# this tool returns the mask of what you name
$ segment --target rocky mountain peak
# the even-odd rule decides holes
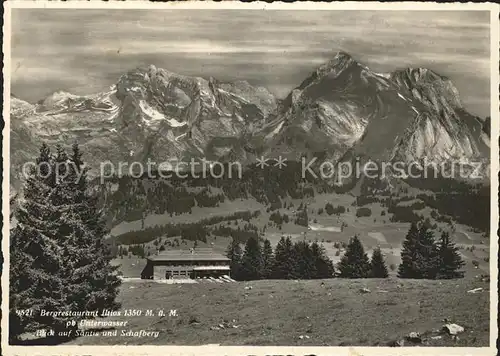
[[[352,151],[357,155],[363,155],[382,160],[400,159],[406,161],[413,161],[427,157],[434,161],[454,158],[466,160],[484,156],[487,152],[484,130],[481,123],[463,109],[457,89],[448,78],[426,68],[409,68],[386,75],[376,73],[356,61],[348,54],[339,52],[329,61],[317,69],[288,95],[278,119],[266,130],[266,136],[282,147],[285,142],[287,151],[296,151],[299,156],[311,151],[327,152],[327,156],[338,157]]]
[[[460,98],[458,90],[454,85],[450,79],[426,68],[406,68],[408,69],[398,70],[392,73],[390,77],[392,81],[396,83],[400,89],[410,93],[416,98],[427,106],[439,110],[442,105],[446,109],[463,107]]]
[[[321,153],[323,157],[336,160],[350,153],[383,160],[400,159],[407,161],[428,157],[435,161],[453,158],[470,159],[488,156],[489,132],[485,127],[488,123],[467,113],[461,104],[458,91],[449,79],[425,68],[409,68],[395,71],[388,75],[375,73],[344,52],[338,52],[332,59],[315,70],[281,102],[265,88],[254,86],[244,80],[225,82],[212,77],[206,78],[177,74],[153,65],[136,68],[125,73],[107,91],[93,95],[79,96],[60,91],[49,96],[35,106],[13,97],[11,105],[13,164],[17,166],[30,157],[34,157],[41,141],[71,145],[75,141],[80,142],[95,161],[144,160],[151,158],[158,162],[173,158],[205,157],[214,160],[226,157],[239,158],[244,162],[256,153],[278,152],[292,158]]]
[[[301,84],[297,89],[301,90],[314,83],[320,80],[326,76],[330,76],[335,77],[351,66],[358,63],[348,54],[344,52],[338,52],[333,58],[319,67],[308,76]]]

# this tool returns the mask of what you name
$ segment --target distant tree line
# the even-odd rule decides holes
[[[414,212],[413,208],[409,206],[404,206],[390,205],[387,211],[393,215],[388,219],[392,222],[406,222],[415,223],[421,220],[423,216],[419,214]]]
[[[207,173],[203,179],[201,172],[195,172],[199,177],[193,177],[189,171],[184,179],[173,174],[168,178],[151,178],[147,175],[137,178],[126,176],[119,177],[115,176],[107,179],[106,186],[117,185],[112,189],[106,188],[105,210],[114,218],[114,224],[124,221],[131,221],[140,220],[147,213],[176,215],[190,213],[195,206],[206,207],[215,207],[227,199],[232,200],[254,198],[260,203],[270,207],[271,211],[281,208],[285,199],[303,199],[314,196],[316,191],[322,193],[347,192],[354,186],[348,185],[341,187],[333,186],[327,181],[316,178],[308,173],[302,178],[302,166],[300,162],[292,161],[287,161],[287,166],[280,169],[272,166],[262,169],[253,165],[246,166],[240,179],[234,179],[237,173],[233,171],[230,179],[229,174],[230,169],[226,166],[223,177],[216,178]]]
[[[362,206],[377,202],[388,208],[388,212],[394,214],[391,220],[395,222],[403,222],[416,223],[422,219],[421,215],[414,212],[428,206],[439,212],[439,219],[447,219],[448,215],[459,223],[470,226],[480,231],[487,232],[490,226],[490,185],[442,177],[440,172],[427,172],[427,178],[423,175],[418,178],[406,178],[401,181],[409,186],[398,187],[396,192],[388,187],[387,182],[377,178],[364,177],[361,183],[361,193],[356,199],[355,205]],[[424,194],[408,195],[408,187],[412,187],[429,192]],[[417,199],[422,201],[408,206],[403,206],[397,203]],[[398,198],[397,194],[404,195]],[[436,221],[449,222],[445,220]]]
[[[156,238],[162,236],[169,237],[180,236],[184,239],[193,241],[198,240],[206,242],[206,237],[209,233],[209,229],[207,226],[216,224],[225,221],[243,220],[247,221],[258,216],[261,212],[257,210],[253,212],[248,211],[238,212],[229,215],[206,218],[194,223],[174,223],[149,227],[139,231],[130,231],[119,235],[114,238],[118,241],[118,243],[125,245],[140,244],[146,243],[152,241]]]
[[[461,278],[465,275],[461,269],[465,265],[454,242],[452,242],[448,233],[443,232],[439,241],[435,241],[434,234],[430,228],[428,222],[421,221],[417,224],[413,222],[404,241],[401,256],[402,261],[398,268],[398,277],[402,278],[423,279],[446,279]],[[339,276],[346,278],[384,278],[388,276],[387,268],[380,248],[375,249],[370,261],[359,238],[355,236],[350,241],[337,267],[339,271]]]
[[[372,203],[381,202],[382,199],[378,196],[368,195],[359,195],[361,196],[357,196],[355,201],[354,204],[355,205],[361,207]]]
[[[324,248],[316,242],[310,243],[303,241],[292,242],[290,237],[282,237],[273,252],[269,240],[252,237],[247,240],[243,249],[238,241],[233,239],[228,248],[227,255],[231,260],[231,276],[238,280],[275,279],[308,279],[331,278],[336,275],[341,278],[387,278],[389,274],[383,254],[379,247],[374,249],[371,259],[367,255],[358,236],[354,236],[346,246],[346,250],[337,266],[337,274],[332,261],[326,255]],[[425,221],[421,221],[417,224],[412,224],[404,241],[401,256],[401,263],[398,268],[398,277],[402,278],[423,279],[445,279],[462,278],[464,273],[461,269],[464,263],[455,244],[447,232],[443,232],[439,241],[435,241],[433,232]]]
[[[280,212],[278,211],[274,211],[276,212],[271,213],[269,219],[271,221],[276,224],[279,228],[284,224],[285,224],[289,222],[289,216],[286,214],[280,214]]]
[[[115,182],[118,186],[114,192],[110,193],[106,201],[106,209],[113,213],[117,222],[140,220],[145,212],[152,214],[161,214],[168,213],[170,216],[191,213],[193,207],[216,207],[226,199],[223,193],[212,193],[210,187],[203,187],[202,189],[192,190],[185,186],[177,186],[169,184],[161,180],[155,180],[143,178],[137,179],[129,177],[122,177]]]
[[[302,178],[301,166],[299,162],[289,161],[286,168],[270,167],[263,169],[252,164],[244,169],[242,179],[230,178],[226,167],[224,177],[216,178],[208,175],[204,178],[189,176],[183,179],[174,175],[169,179],[151,178],[112,177],[108,182],[118,184],[118,189],[107,192],[106,209],[110,216],[114,216],[114,224],[124,221],[141,220],[144,214],[153,213],[160,214],[167,213],[171,215],[190,213],[194,206],[207,207],[216,207],[226,199],[233,200],[253,197],[259,202],[269,207],[270,212],[281,208],[285,199],[302,199],[314,196],[315,192],[324,193],[348,193],[356,183],[354,179],[340,187],[308,174]],[[403,180],[408,186],[398,186],[396,194],[407,194],[409,186],[433,192],[417,197],[424,202],[410,207],[397,207],[394,189],[390,189],[386,181],[376,178],[363,177],[360,187],[361,193],[353,204],[360,207],[377,202],[385,206],[394,205],[391,209],[395,210],[393,221],[404,222],[417,222],[421,217],[412,211],[419,210],[422,204],[432,207],[443,215],[452,216],[459,222],[484,231],[489,230],[489,186],[481,184],[474,184],[441,177],[435,178],[431,173],[430,178],[407,179]],[[327,206],[327,213],[338,214],[343,212],[334,210],[332,206]],[[409,200],[416,197],[402,196],[398,201]]]
[[[346,248],[346,251],[338,264],[339,277],[344,278],[384,278],[388,277],[388,271],[380,248],[375,249],[371,261],[369,259],[360,240],[356,235],[350,241]]]
[[[442,218],[445,214],[451,216],[459,223],[470,226],[476,229],[484,232],[488,232],[490,227],[490,186],[484,186],[477,189],[472,189],[469,191],[462,191],[456,194],[450,193],[436,193],[435,196],[423,195],[418,195],[419,199],[423,200],[426,205],[440,212]]]
[[[255,225],[247,223],[243,226],[243,230],[239,227],[235,229],[228,226],[224,226],[222,225],[215,227],[210,230],[213,235],[218,236],[231,237],[235,241],[239,243],[245,243],[248,239],[252,238],[259,239],[258,229]]]
[[[433,174],[428,174],[428,178],[408,178],[404,181],[414,187],[424,190],[433,191],[433,195],[421,194],[416,196],[427,204],[426,205],[437,210],[443,215],[447,215],[451,216],[458,222],[472,227],[485,232],[489,231],[490,225],[490,188],[489,184],[479,183],[472,183],[468,181],[445,178],[438,173],[436,179]]]
[[[239,242],[233,240],[230,244],[227,251],[227,255],[231,260],[231,277],[238,280],[276,279],[310,279],[331,278],[334,274],[334,267],[332,262],[326,255],[324,248],[316,242],[310,243],[304,241],[292,242],[290,237],[282,237],[273,252],[269,239],[260,240],[252,237],[246,243],[243,250]]]
[[[361,207],[356,210],[356,217],[370,217],[372,214],[372,212],[370,208],[365,207]]]
[[[144,245],[132,245],[128,246],[128,249],[122,248],[123,254],[125,251],[127,256],[130,252],[133,256],[134,255],[141,258],[145,258],[146,257],[146,253],[144,247]]]
[[[305,204],[301,204],[299,207],[295,217],[294,223],[297,225],[307,227],[309,226],[309,220],[307,211],[307,207]]]
[[[346,208],[345,207],[340,205],[336,207],[335,207],[330,203],[326,203],[324,211],[329,215],[336,215],[338,216],[346,212]]]
[[[412,223],[407,235],[403,243],[403,248],[401,254],[401,263],[398,269],[398,277],[403,278],[428,279],[445,279],[460,278],[464,276],[464,272],[460,270],[465,264],[460,255],[458,248],[450,238],[449,233],[443,232],[439,241],[435,240],[433,231],[423,222],[419,222],[418,224]]]

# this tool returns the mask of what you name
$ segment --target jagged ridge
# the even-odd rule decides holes
[[[13,165],[18,167],[25,160],[36,155],[36,148],[41,141],[70,145],[77,140],[95,161],[143,161],[149,158],[158,162],[172,158],[206,157],[210,159],[228,159],[249,160],[254,154],[271,153],[287,154],[293,157],[318,154],[336,160],[347,154],[362,155],[376,159],[409,161],[428,157],[436,161],[454,158],[464,159],[487,158],[489,151],[489,120],[481,120],[466,112],[461,103],[458,92],[450,80],[430,70],[421,68],[400,70],[387,74],[376,73],[359,63],[346,53],[340,51],[336,56],[313,72],[281,102],[265,88],[251,86],[248,82],[223,83],[215,79],[184,76],[151,66],[135,69],[123,75],[108,91],[88,96],[78,96],[63,92],[57,92],[34,105],[15,98],[11,102],[11,144]]]
[[[488,156],[488,137],[484,122],[466,112],[461,103],[457,89],[448,78],[423,68],[399,70],[389,74],[377,74],[356,61],[346,53],[341,52],[333,59],[315,71],[286,98],[283,113],[264,130],[264,136],[269,140],[267,144],[297,156],[317,151],[326,151],[327,156],[337,160],[348,152],[383,160],[402,160],[406,162],[427,158],[438,162],[451,159],[470,160]]]

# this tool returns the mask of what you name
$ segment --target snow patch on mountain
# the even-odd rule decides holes
[[[45,111],[61,109],[67,107],[67,101],[72,99],[75,100],[79,98],[79,96],[63,91],[57,91],[45,98],[40,104],[41,108]]]
[[[153,108],[144,100],[140,100],[139,105],[142,111],[149,119],[143,117],[144,122],[149,126],[152,125],[151,121],[167,121],[170,126],[175,127],[182,127],[187,125],[187,122],[180,122],[172,118],[168,118],[164,115]]]
[[[397,95],[402,99],[405,101],[408,101],[402,94],[398,92]]]
[[[268,134],[267,134],[266,138],[268,139],[273,137],[279,134],[284,124],[284,122],[282,121]]]
[[[221,88],[217,88],[218,92],[223,93],[229,96],[239,105],[240,102],[249,103],[246,99],[233,93],[227,91]]]
[[[482,142],[489,148],[491,147],[490,144],[491,144],[490,142],[490,138],[486,133],[482,132],[481,135]]]
[[[335,138],[340,143],[351,146],[361,138],[365,130],[367,123],[367,119],[356,115],[355,110],[345,111],[343,106],[341,106],[335,103],[329,103],[322,100],[318,102],[319,107],[318,116],[323,124],[322,127],[325,132],[331,137]]]
[[[35,110],[35,106],[25,101],[15,97],[11,97],[10,104],[10,110],[11,116],[16,117],[23,117],[32,114],[34,114]]]
[[[175,136],[175,141],[179,141],[182,137],[183,138],[187,136],[187,133],[184,133],[180,135],[176,137]]]

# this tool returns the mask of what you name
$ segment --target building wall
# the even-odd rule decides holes
[[[159,279],[178,278],[182,278],[186,279],[192,277],[192,272],[187,270],[173,270],[173,271],[167,266],[154,266],[154,279]]]
[[[219,277],[225,274],[229,274],[229,271],[198,271],[195,273],[189,270],[191,266],[229,266],[229,261],[154,261],[148,260],[146,265],[141,274],[141,279],[165,279],[170,277],[173,278],[195,278],[195,274],[198,277]],[[181,268],[179,272],[179,267],[186,267],[185,271]]]
[[[221,266],[225,266],[230,264],[230,261],[222,260],[205,261],[201,260],[187,260],[185,261],[154,261],[153,264],[159,266],[159,265],[166,266],[201,266],[208,265]]]

